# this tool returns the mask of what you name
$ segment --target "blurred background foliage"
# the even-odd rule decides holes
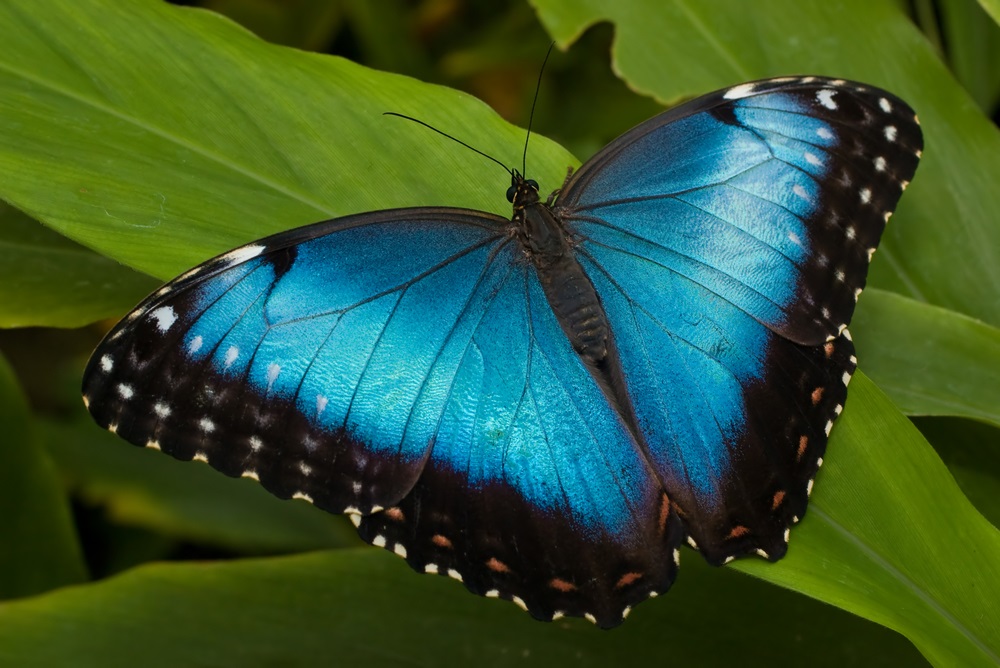
[[[70,288],[108,291],[108,320],[90,324],[82,313],[78,329],[20,327],[16,320],[0,323],[0,353],[9,361],[33,417],[33,424],[7,429],[4,438],[30,438],[44,444],[71,499],[71,516],[66,517],[81,546],[87,573],[55,563],[50,581],[25,582],[23,590],[1,592],[11,598],[45,591],[61,584],[104,578],[145,562],[291,554],[307,550],[358,545],[358,539],[343,518],[329,516],[301,503],[277,502],[249,481],[226,479],[204,467],[188,466],[149,451],[125,447],[107,434],[77,428],[87,420],[79,401],[79,377],[89,352],[110,325],[122,300],[138,301],[158,281],[115,265],[101,268],[98,272],[128,272],[129,278]],[[541,60],[551,40],[529,2],[510,0],[203,0],[178,3],[223,14],[269,42],[345,58],[375,68],[462,90],[482,99],[514,125],[527,126]],[[635,93],[614,73],[609,55],[616,34],[610,24],[601,23],[587,30],[567,53],[558,53],[543,74],[532,129],[563,145],[582,160],[628,128],[678,100],[657,101]],[[901,4],[984,114],[995,122],[1000,118],[1000,29],[975,0],[913,0]],[[1000,515],[998,501],[975,480],[1000,468],[1000,433],[994,426],[950,418],[920,417],[914,421],[938,451],[981,512],[996,522]],[[4,275],[4,253],[31,253],[34,246],[60,245],[64,254],[43,273],[59,283],[59,268],[72,265],[77,276],[86,263],[109,262],[43,228],[14,208],[0,204],[0,297],[14,304],[19,298],[18,276]],[[833,632],[871,638],[881,653],[837,657],[858,665],[871,665],[874,655],[920,663],[921,657],[902,638],[841,612],[833,613]],[[763,587],[786,607],[822,605]],[[475,144],[460,128],[442,128]],[[58,307],[72,311],[71,292]],[[587,108],[588,114],[573,114],[574,108]]]

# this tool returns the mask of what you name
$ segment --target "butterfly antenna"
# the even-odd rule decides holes
[[[522,175],[526,174],[526,155],[532,127],[534,113],[542,81],[542,76],[547,62],[555,45],[555,41],[551,42],[539,72],[529,118],[529,120],[522,158]]]
[[[402,114],[394,112],[384,112],[383,115],[396,116],[414,122],[427,128],[447,138],[500,165],[509,175],[513,176],[513,170],[500,161],[486,153],[432,126],[427,123],[415,118]]]

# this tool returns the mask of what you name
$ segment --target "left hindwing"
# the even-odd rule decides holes
[[[857,83],[810,77],[758,81],[711,94],[647,121],[608,145],[571,178],[555,209],[576,234],[580,258],[601,296],[619,351],[627,391],[654,464],[681,513],[691,539],[713,563],[755,550],[773,559],[784,554],[788,525],[800,519],[834,419],[840,414],[856,361],[846,328],[866,278],[869,261],[900,196],[915,172],[923,142],[913,109],[890,93]]]

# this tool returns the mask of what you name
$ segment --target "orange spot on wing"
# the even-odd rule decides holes
[[[405,521],[405,516],[400,508],[396,507],[388,509],[384,511],[384,515],[388,518],[395,521],[400,522]]]
[[[799,440],[799,444],[798,449],[796,455],[796,462],[800,461],[806,450],[808,445],[808,438],[806,435],[802,435]]]
[[[730,532],[727,537],[727,539],[732,539],[741,537],[746,535],[750,533],[750,530],[746,527],[742,525],[736,525]]]
[[[784,499],[786,494],[784,490],[780,490],[774,494],[772,501],[772,510],[776,510],[780,506]]]
[[[500,561],[494,557],[492,557],[486,562],[486,566],[491,570],[498,573],[510,573],[510,568],[506,564]]]
[[[437,546],[442,548],[449,549],[453,548],[452,542],[445,536],[440,534],[436,534],[431,539],[433,543]]]
[[[620,577],[616,584],[616,588],[623,588],[632,584],[642,578],[643,573],[637,572],[629,572]]]
[[[578,589],[575,585],[565,580],[558,578],[554,578],[547,584],[552,588],[563,593],[567,593]]]
[[[827,342],[824,346],[824,351],[827,358],[831,358],[834,351],[834,344],[831,342]]]
[[[661,502],[659,510],[658,525],[659,532],[663,534],[666,528],[666,525],[670,515],[670,500],[666,494],[662,494],[661,498]]]
[[[824,391],[824,387],[818,387],[812,392],[811,396],[812,404],[814,405],[818,405],[823,395]]]

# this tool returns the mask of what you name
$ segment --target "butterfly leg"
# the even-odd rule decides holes
[[[567,174],[561,187],[551,192],[547,199],[545,204],[550,207],[551,207],[558,196],[566,186],[574,172],[574,168],[570,165],[567,169]]]

